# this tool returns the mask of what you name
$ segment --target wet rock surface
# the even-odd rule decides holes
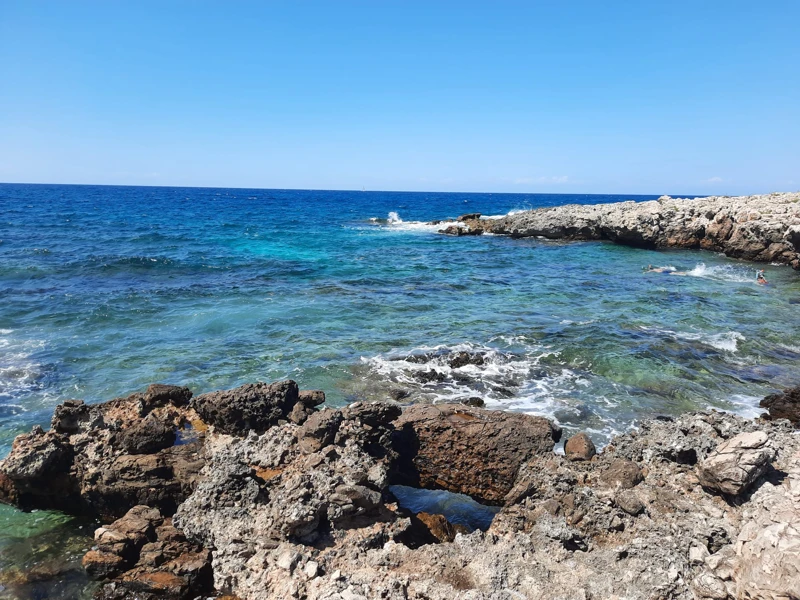
[[[765,398],[760,402],[760,406],[768,409],[769,418],[774,419],[787,419],[797,427],[800,427],[800,385],[781,393],[770,395]]]
[[[550,239],[585,240],[607,240],[626,245],[648,248],[695,248],[722,252],[731,257],[762,262],[778,262],[800,270],[800,192],[737,197],[714,197],[691,199],[674,199],[665,195],[657,201],[616,203],[589,206],[573,205],[545,208],[517,213],[498,219],[481,219],[473,215],[464,215],[455,222],[441,222],[442,232],[453,235],[474,235],[484,233],[504,234],[516,237],[542,237]]]
[[[399,407],[393,403],[355,404],[341,409],[319,408],[321,393],[296,393],[282,382],[284,403],[262,401],[274,393],[249,390],[222,396],[221,408],[206,413],[220,419],[216,425],[204,423],[186,395],[173,390],[148,403],[141,394],[91,407],[73,401],[58,408],[50,432],[38,430],[20,437],[0,469],[4,501],[26,506],[59,502],[43,481],[57,481],[62,507],[109,517],[111,506],[126,508],[95,532],[94,546],[83,558],[85,569],[100,582],[96,598],[191,598],[216,594],[248,599],[306,598],[310,600],[366,598],[417,600],[524,598],[791,598],[800,596],[800,437],[785,420],[755,421],[716,412],[687,414],[674,419],[642,422],[636,431],[618,437],[590,460],[572,460],[552,452],[560,432],[545,419],[457,405]],[[389,487],[411,479],[424,488],[450,490],[502,506],[487,531],[469,531],[438,514],[412,513],[399,506]],[[130,440],[162,439],[153,420],[176,428],[186,420],[202,433],[193,443],[157,449]],[[245,396],[284,415],[269,427],[245,414],[237,423],[228,408]],[[194,452],[197,464],[180,466],[177,454]],[[147,494],[136,486],[158,482]],[[101,466],[118,479],[105,481]],[[165,510],[164,493],[176,507]]]

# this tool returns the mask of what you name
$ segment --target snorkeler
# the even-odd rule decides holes
[[[769,282],[765,279],[764,274],[764,270],[762,269],[757,272],[757,276],[756,283],[760,285],[765,285]]]

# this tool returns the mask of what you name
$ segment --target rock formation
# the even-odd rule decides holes
[[[325,396],[318,392],[300,392],[292,381],[249,386],[189,399],[186,388],[158,388],[92,407],[72,400],[58,407],[51,430],[20,436],[0,468],[3,501],[27,508],[45,506],[102,516],[109,524],[96,529],[95,546],[83,559],[88,573],[102,581],[97,598],[189,598],[216,593],[246,600],[288,598],[343,600],[382,598],[390,600],[652,598],[800,598],[800,437],[785,419],[752,421],[721,412],[697,413],[641,423],[636,431],[620,436],[589,460],[571,460],[552,451],[561,432],[544,419],[459,405],[413,406],[356,403],[342,409],[315,408]],[[501,507],[487,531],[469,531],[436,514],[413,514],[399,505],[390,486],[409,483],[471,495]],[[189,445],[195,462],[181,464],[177,457]],[[162,489],[143,491],[134,476]],[[142,460],[157,464],[144,470]]]
[[[615,203],[594,205],[568,205],[521,212],[498,219],[483,219],[474,215],[464,215],[455,222],[442,222],[440,232],[455,235],[489,233],[509,235],[516,237],[542,237],[550,239],[585,240],[607,240],[626,245],[647,248],[693,248],[722,252],[728,256],[753,261],[782,263],[800,270],[800,192],[739,197],[713,197],[693,199],[675,199],[665,196],[656,201]]]
[[[778,419],[787,419],[793,423],[796,427],[800,427],[800,385],[781,393],[770,395],[765,398],[760,402],[760,406],[768,409],[768,414],[769,418]]]

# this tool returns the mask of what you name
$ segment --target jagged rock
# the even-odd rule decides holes
[[[129,454],[151,454],[163,449],[171,447],[175,443],[176,437],[175,427],[151,416],[146,418],[119,433],[117,440]]]
[[[782,263],[800,270],[800,192],[739,197],[714,197],[691,199],[675,199],[662,196],[658,201],[613,203],[598,205],[569,205],[519,212],[500,219],[466,220],[457,225],[453,222],[443,222],[440,232],[453,235],[488,232],[516,237],[543,237],[551,239],[586,240],[607,240],[626,245],[649,248],[700,248],[724,253],[729,256],[753,261]]]
[[[460,351],[453,354],[448,361],[450,367],[455,369],[463,367],[467,365],[473,365],[480,366],[486,363],[482,354],[478,353],[472,353],[464,351]]]
[[[587,461],[592,459],[596,453],[596,449],[592,441],[586,433],[582,432],[566,440],[564,447],[566,456],[569,460],[578,461]]]
[[[486,503],[500,503],[513,487],[520,466],[535,455],[550,453],[560,436],[560,429],[545,419],[522,414],[491,411],[457,405],[418,405],[407,408],[394,424],[398,431],[396,447],[401,456],[401,470],[407,484],[430,489],[441,489],[466,494]]]
[[[176,407],[183,407],[187,405],[192,397],[192,393],[189,388],[163,384],[151,384],[147,389],[142,400],[143,412],[145,414],[149,413],[152,409],[170,404]]]
[[[249,430],[263,432],[287,417],[299,399],[298,387],[294,381],[288,380],[269,384],[263,383],[247,384],[235,389],[212,392],[195,397],[191,404],[203,421],[223,433],[243,435]]]
[[[725,413],[699,413],[641,423],[636,432],[619,436],[591,461],[572,461],[551,451],[558,434],[545,420],[454,405],[408,407],[402,416],[398,405],[356,403],[343,409],[314,412],[302,426],[283,419],[262,434],[250,429],[238,436],[212,430],[192,447],[174,446],[149,454],[126,454],[116,436],[143,421],[142,393],[83,410],[77,403],[63,410],[60,429],[21,436],[0,468],[5,499],[26,494],[35,502],[45,502],[42,475],[69,468],[64,491],[96,514],[107,514],[142,497],[153,503],[181,502],[174,519],[153,507],[135,507],[97,532],[96,548],[85,555],[86,568],[103,581],[96,598],[180,599],[233,593],[243,600],[301,597],[311,600],[382,597],[391,600],[443,600],[458,597],[483,600],[514,596],[552,600],[567,598],[768,598],[774,600],[799,597],[800,438],[786,421],[750,421]],[[414,516],[392,502],[389,485],[419,473],[418,463],[436,488],[435,474],[459,491],[480,481],[481,472],[468,477],[468,470],[488,469],[487,489],[506,490],[505,503],[487,531],[453,533],[440,516]],[[774,467],[761,474],[758,485],[730,502],[704,489],[699,472],[721,456],[768,451]],[[190,407],[165,403],[146,414],[171,426],[200,419]],[[199,473],[187,464],[190,456],[204,468]],[[319,443],[316,449],[302,448],[307,438]]]
[[[201,454],[202,440],[174,447],[175,430],[181,423],[198,420],[196,413],[185,405],[186,392],[174,386],[151,387],[147,416],[142,419],[148,394],[136,394],[89,407],[82,402],[71,400],[56,408],[52,422],[53,428],[46,433],[38,429],[28,436],[19,436],[7,458],[0,463],[0,500],[24,509],[53,508],[71,513],[92,515],[111,520],[119,518],[135,505],[147,503],[170,514],[190,492],[203,462]],[[173,402],[184,403],[177,408]]]
[[[78,433],[81,429],[90,420],[90,408],[81,400],[67,400],[62,404],[57,406],[51,421],[51,429],[56,432],[60,433],[69,434]]]
[[[773,456],[773,451],[767,446],[768,436],[764,431],[742,433],[720,444],[714,452],[698,465],[697,474],[700,482],[705,488],[733,496],[737,496],[746,491],[761,475],[765,473]]]
[[[770,418],[775,419],[787,419],[793,423],[796,427],[800,427],[800,385],[780,393],[767,396],[760,402],[760,406],[768,409]]]
[[[123,517],[108,526],[97,529],[95,533],[96,550],[91,550],[84,556],[83,563],[90,575],[105,582],[94,597],[104,599],[137,597],[146,600],[153,598],[188,599],[211,590],[211,557],[209,552],[198,545],[190,543],[159,511],[146,506],[135,506]]]
[[[340,410],[323,410],[313,414],[304,422],[297,435],[303,450],[309,453],[316,452],[321,448],[334,442],[339,426],[343,420],[343,416]]]
[[[455,538],[457,532],[454,526],[442,515],[419,512],[416,517],[427,529],[434,538],[440,542],[452,542]]]
[[[481,217],[481,213],[470,213],[459,216],[456,221],[463,222],[470,221],[479,219]]]

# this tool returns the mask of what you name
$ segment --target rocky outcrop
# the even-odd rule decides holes
[[[534,456],[552,453],[553,447],[560,437],[560,430],[546,419],[522,414],[483,410],[462,405],[445,404],[441,405],[418,405],[407,408],[395,423],[397,446],[403,459],[402,474],[406,484],[429,489],[442,489],[467,494],[480,501],[491,504],[501,504],[514,485],[520,466]]]
[[[521,598],[718,598],[800,598],[800,438],[786,420],[752,421],[721,413],[699,413],[641,423],[636,431],[620,436],[589,460],[574,460],[552,452],[560,431],[544,419],[459,405],[413,406],[356,403],[342,409],[314,409],[322,394],[298,392],[288,381],[274,386],[250,387],[204,399],[203,410],[216,424],[204,423],[185,394],[138,394],[92,407],[72,401],[57,408],[52,429],[21,436],[0,468],[5,500],[28,506],[58,506],[59,496],[47,490],[46,480],[64,490],[61,506],[108,515],[112,500],[125,507],[114,522],[95,531],[95,547],[83,558],[86,571],[102,581],[97,598],[191,598],[214,593],[250,600],[299,597],[315,600],[370,598],[417,600]],[[489,529],[472,531],[431,512],[411,513],[397,502],[395,484],[411,482],[426,488],[469,494],[500,506]],[[128,479],[125,495],[98,487],[96,469],[131,464],[129,473],[141,477],[143,461],[170,461],[171,468],[154,468],[146,477],[185,483],[186,492],[171,492],[178,509],[168,512],[160,491],[142,492]],[[199,465],[182,473],[170,454],[193,443]],[[269,426],[244,405],[246,397],[272,415]],[[162,448],[166,437],[159,423],[175,434],[178,445]],[[193,423],[197,438],[184,445],[186,422]]]
[[[441,232],[456,235],[485,233],[503,234],[518,237],[542,237],[550,239],[585,240],[607,240],[626,245],[648,248],[695,248],[722,252],[731,257],[754,261],[787,264],[800,270],[800,192],[738,197],[713,197],[693,199],[675,199],[665,196],[656,201],[618,203],[594,205],[568,205],[521,212],[498,219],[482,219],[473,215],[465,215],[456,222],[443,222]]]
[[[768,409],[768,416],[772,419],[787,419],[793,423],[796,427],[800,427],[800,385],[780,393],[767,396],[760,402],[760,406]]]
[[[198,418],[186,405],[190,390],[174,386],[154,385],[145,392],[91,406],[77,400],[70,400],[56,408],[49,432],[37,427],[29,434],[17,437],[8,457],[0,463],[0,500],[27,510],[55,508],[76,514],[84,514],[109,519],[119,518],[135,505],[149,505],[171,514],[192,490],[202,464],[202,442],[198,440],[175,446],[177,432]]]
[[[183,534],[173,526],[171,520],[162,516],[158,510],[144,506],[135,506],[120,519],[107,526],[98,528],[94,535],[96,546],[83,557],[83,565],[91,576],[104,582],[95,597],[108,600],[136,597],[141,600],[160,598],[190,599],[212,592],[211,552],[202,546],[188,542]]]
[[[30,433],[17,438],[8,457],[0,463],[0,501],[16,505],[25,510],[55,508],[76,514],[85,514],[109,520],[121,517],[135,505],[148,505],[170,516],[195,487],[200,470],[204,466],[203,444],[204,432],[209,426],[218,431],[245,434],[251,430],[263,431],[280,421],[303,422],[325,398],[323,392],[299,391],[295,382],[286,381],[273,384],[252,384],[231,390],[206,394],[193,399],[191,391],[183,387],[153,384],[144,392],[90,406],[79,400],[69,400],[56,407],[49,432],[37,427]]]

